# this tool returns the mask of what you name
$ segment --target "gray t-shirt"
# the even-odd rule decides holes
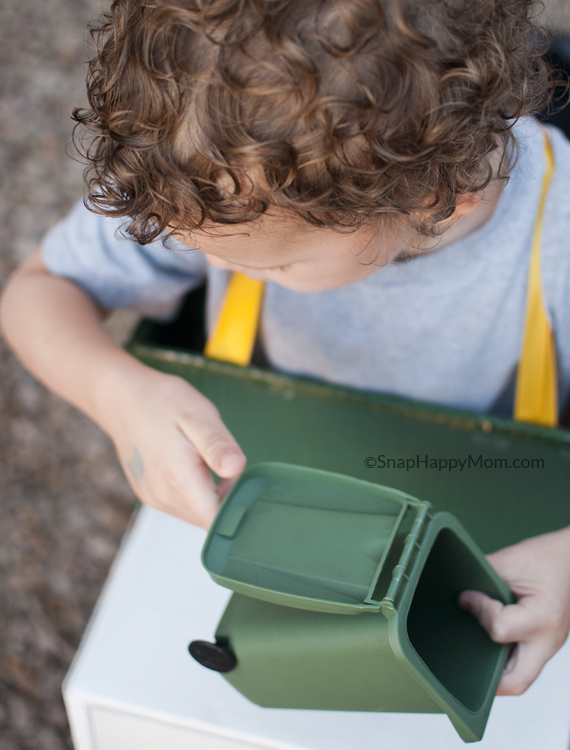
[[[505,416],[511,416],[516,372],[522,338],[530,247],[544,167],[543,140],[540,126],[530,118],[515,125],[520,157],[493,215],[481,229],[437,252],[386,266],[367,279],[338,290],[319,293],[298,293],[267,282],[261,320],[261,335],[266,357],[276,370],[318,378],[331,382]],[[173,242],[174,250],[165,249],[159,241],[146,246],[115,236],[123,221],[90,214],[80,202],[66,218],[49,231],[43,241],[44,261],[51,272],[75,281],[106,308],[132,307],[152,317],[167,318],[175,310],[183,294],[208,278],[208,322],[213,323],[229,274],[208,266],[202,254]],[[570,144],[561,132],[550,127],[556,166],[545,209],[541,263],[542,284],[557,343],[560,404],[565,404],[570,384]]]

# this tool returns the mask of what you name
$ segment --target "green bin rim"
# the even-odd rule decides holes
[[[206,370],[233,378],[249,380],[282,390],[289,388],[318,397],[333,398],[340,402],[349,402],[365,404],[367,408],[380,413],[388,413],[449,426],[458,429],[525,438],[532,442],[546,443],[566,448],[570,446],[570,430],[563,427],[549,427],[491,415],[437,403],[433,403],[378,391],[373,391],[346,386],[300,375],[289,375],[248,365],[242,366],[209,358],[199,353],[177,348],[141,343],[137,332],[147,323],[143,320],[125,347],[132,355],[144,361],[161,363],[189,365],[198,370]]]
[[[442,685],[432,674],[410,641],[407,628],[407,616],[401,616],[400,611],[394,611],[393,617],[389,618],[389,638],[393,651],[404,668],[410,672],[448,717],[461,738],[466,742],[476,742],[482,739],[499,683],[511,649],[511,644],[497,644],[497,654],[492,675],[487,685],[485,695],[477,709],[473,710],[465,706]],[[423,565],[440,533],[444,530],[449,530],[454,534],[477,560],[480,567],[496,587],[498,598],[505,604],[512,604],[516,600],[509,587],[482,554],[477,544],[454,515],[444,511],[435,514],[427,527],[423,545],[410,570],[410,579],[415,581],[415,585],[406,588],[398,607],[406,614],[415,595],[420,576],[417,572]]]

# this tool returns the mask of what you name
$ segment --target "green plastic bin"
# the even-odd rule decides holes
[[[510,647],[493,643],[476,621],[456,604],[459,592],[476,588],[506,603],[512,601],[509,590],[456,519],[448,513],[434,513],[430,504],[393,489],[323,471],[268,462],[246,470],[227,497],[207,537],[202,554],[203,564],[216,582],[235,591],[216,631],[216,644],[193,642],[190,653],[205,665],[220,670],[220,663],[209,660],[225,654],[231,661],[221,669],[226,679],[251,701],[266,707],[331,710],[446,713],[465,742],[481,739]]]
[[[203,292],[191,293],[177,320],[167,325],[142,321],[126,348],[149,366],[184,378],[216,404],[225,423],[243,449],[250,465],[266,461],[278,461],[331,471],[396,488],[431,503],[437,511],[448,511],[457,517],[486,554],[523,539],[570,525],[570,431],[522,424],[473,412],[271,372],[257,367],[241,367],[203,357]],[[449,470],[442,462],[454,458],[464,460],[473,458],[470,468]],[[407,469],[404,462],[419,457],[417,468]],[[441,463],[441,469],[423,463],[426,457]]]

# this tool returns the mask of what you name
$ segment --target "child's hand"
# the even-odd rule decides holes
[[[518,600],[516,604],[505,605],[479,592],[469,591],[461,594],[459,599],[460,605],[475,616],[494,641],[501,643],[516,643],[499,686],[497,695],[518,695],[524,692],[536,678],[544,665],[566,641],[570,627],[570,527],[562,530],[529,539],[488,556],[488,560],[499,574],[509,585]]]
[[[67,279],[54,276],[47,270],[39,248],[13,275],[1,294],[0,317],[4,335],[25,366],[48,387],[88,415],[111,437],[128,480],[141,501],[186,521],[207,528],[212,522],[222,496],[245,467],[245,457],[212,404],[184,380],[148,367],[118,346],[101,327],[105,312],[81,287]],[[216,487],[205,464],[226,480]]]
[[[146,504],[190,523],[207,528],[211,525],[222,498],[245,467],[246,459],[238,445],[223,423],[215,406],[183,379],[146,368],[144,372],[121,393],[110,399],[109,414],[103,426],[112,438],[127,479],[139,499]],[[216,486],[208,470],[207,465],[225,480]]]

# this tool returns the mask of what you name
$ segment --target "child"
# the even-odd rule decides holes
[[[157,318],[171,315],[183,294],[208,276],[208,319],[213,320],[231,269],[266,281],[261,327],[264,354],[273,368],[345,384],[503,415],[511,414],[524,314],[530,246],[545,165],[543,129],[529,116],[547,100],[547,76],[528,17],[532,3],[522,0],[166,0],[115,0],[97,35],[99,48],[88,78],[91,110],[75,111],[75,118],[97,135],[88,152],[89,211],[81,203],[45,237],[41,248],[15,272],[2,295],[1,320],[6,338],[23,362],[49,387],[94,419],[112,438],[129,481],[140,500],[187,521],[208,527],[223,493],[245,466],[245,457],[213,405],[182,379],[152,370],[113,345],[100,323],[110,309],[129,305]],[[526,541],[489,557],[520,599],[507,608],[474,591],[462,595],[462,604],[476,615],[497,642],[518,642],[499,689],[510,695],[524,691],[564,641],[570,627],[570,528]],[[549,129],[556,167],[544,212],[541,265],[542,281],[557,343],[561,404],[570,390],[570,254],[565,241],[570,231],[570,146],[559,132]],[[215,488],[208,467],[226,480]]]

